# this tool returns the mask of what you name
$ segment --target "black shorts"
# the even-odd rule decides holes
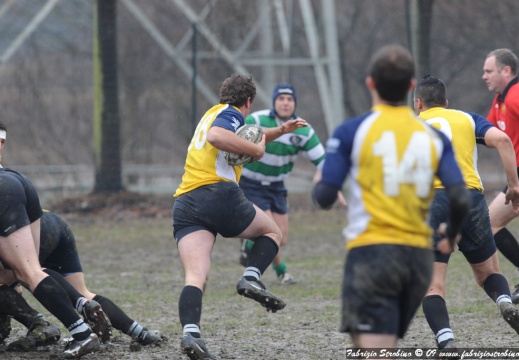
[[[79,256],[76,245],[76,241],[73,233],[65,221],[60,217],[54,213],[45,211],[41,218],[41,225],[40,248],[39,258],[42,267],[51,269],[65,276],[75,273],[83,272]]]
[[[246,178],[242,176],[239,184],[247,198],[248,199],[261,209],[265,211],[269,210],[278,214],[287,214],[288,212],[287,190],[283,181],[268,183],[262,183],[262,182]]]
[[[421,303],[431,281],[433,264],[433,252],[428,249],[397,245],[373,245],[351,249],[347,255],[345,264],[342,294],[342,320],[340,331],[354,334],[365,333],[395,335],[402,338]]]
[[[0,169],[0,236],[5,237],[26,226],[34,222],[40,218],[42,214],[42,210],[40,204],[38,194],[31,181],[25,176],[19,173],[9,169]]]
[[[235,237],[242,233],[252,222],[256,214],[256,211],[252,203],[244,196],[243,191],[239,188],[237,184],[229,182],[219,182],[214,184],[203,186],[184,194],[180,195],[175,201],[173,208],[173,223],[174,231],[173,235],[177,242],[183,237],[193,232],[200,230],[206,230],[212,232],[214,235],[219,234],[224,237]]]
[[[458,247],[470,264],[475,264],[480,263],[488,259],[496,252],[496,248],[490,224],[489,213],[485,198],[483,194],[477,190],[469,190],[471,198],[471,208],[461,232],[462,237],[458,245]],[[447,193],[444,189],[437,189],[431,205],[429,224],[436,231],[440,223],[448,222],[449,216],[449,201]],[[451,254],[445,255],[438,251],[435,251],[435,262],[448,263]],[[435,246],[444,237],[435,231],[433,236]]]

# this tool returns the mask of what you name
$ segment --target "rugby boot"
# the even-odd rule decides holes
[[[511,295],[512,302],[515,304],[518,304],[519,302],[519,284],[515,286],[515,290],[514,291]]]
[[[139,335],[133,340],[137,341],[140,344],[145,346],[150,345],[157,345],[161,343],[162,341],[162,335],[160,331],[154,330],[148,330],[147,328],[143,328],[143,329]]]
[[[110,321],[108,317],[102,309],[101,305],[97,302],[93,300],[88,300],[83,306],[83,316],[85,320],[88,324],[93,332],[98,336],[99,340],[105,343],[109,340],[112,334],[111,331],[112,326]]]
[[[454,339],[449,339],[445,342],[446,343],[442,342],[443,346],[439,346],[437,347],[441,350],[446,349],[457,349],[457,345]]]
[[[8,315],[3,313],[0,313],[0,342],[5,341],[9,336],[12,329],[11,326],[11,316]]]
[[[441,348],[440,347],[440,352],[436,353],[437,358],[441,359],[450,360],[457,359],[461,359],[461,355],[458,353],[458,349],[457,344],[454,339],[450,339],[448,340],[447,340],[445,345]],[[442,355],[444,356],[439,356]]]
[[[290,285],[297,284],[297,281],[293,278],[291,274],[284,272],[286,273],[283,273],[278,276],[278,280],[281,285]]]
[[[191,334],[187,333],[183,335],[181,342],[181,346],[182,352],[188,356],[190,360],[218,360],[214,355],[210,354],[207,348],[203,339],[193,337]]]
[[[236,286],[238,294],[245,297],[252,299],[256,301],[266,308],[267,311],[271,311],[274,313],[282,309],[286,306],[285,302],[268,291],[266,289],[264,285],[258,280],[248,280],[243,277],[239,280]]]
[[[43,319],[40,318],[31,324],[25,337],[19,339],[11,343],[7,347],[7,351],[30,351],[35,350],[39,346],[46,346],[56,344],[60,338],[62,332],[54,325]]]
[[[519,311],[512,303],[508,303],[504,302],[499,305],[501,314],[505,321],[519,334]]]
[[[11,318],[10,316],[6,314],[0,313],[0,352],[4,352],[6,349],[6,343],[5,341],[9,336],[12,329],[11,326]]]
[[[61,354],[60,358],[68,359],[75,358],[79,358],[84,355],[98,351],[101,349],[100,341],[97,335],[92,332],[87,338],[81,341],[76,340],[72,339],[66,344],[65,349]]]

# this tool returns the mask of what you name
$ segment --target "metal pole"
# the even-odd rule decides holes
[[[336,21],[334,0],[322,0],[323,15],[322,19],[324,25],[325,43],[327,51],[328,65],[328,72],[330,80],[331,93],[332,97],[333,115],[336,123],[338,124],[343,121],[344,117],[342,73],[341,75],[340,58],[338,44],[337,28]],[[332,129],[328,129],[329,133]]]
[[[192,84],[192,134],[194,134],[196,129],[197,123],[197,99],[196,95],[197,89],[196,90],[197,67],[197,28],[196,23],[192,23],[192,28],[193,32],[192,37]]]

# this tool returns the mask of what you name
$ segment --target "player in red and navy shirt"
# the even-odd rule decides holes
[[[518,170],[519,175],[519,85],[518,69],[519,63],[517,56],[510,49],[497,49],[488,54],[484,63],[482,78],[490,91],[496,94],[488,115],[488,120],[498,128],[506,133],[512,141],[515,151]],[[505,204],[505,190],[496,197],[489,206],[489,211],[492,230],[497,247],[506,258],[519,268],[519,245],[516,239],[505,226],[518,215],[510,204]],[[519,284],[512,295],[512,301],[517,304],[519,300]]]

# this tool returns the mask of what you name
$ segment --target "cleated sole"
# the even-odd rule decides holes
[[[250,289],[243,287],[238,287],[237,291],[239,295],[252,299],[259,303],[269,311],[275,314],[278,310],[282,310],[287,305],[282,300],[276,297],[272,294],[266,290],[262,289]]]
[[[100,341],[103,343],[107,343],[112,335],[111,329],[112,327],[110,320],[104,312],[99,304],[97,304],[92,308],[83,308],[84,316],[88,324],[91,328],[94,333],[98,336]]]
[[[188,356],[190,360],[216,360],[217,358],[210,354],[205,346],[205,343],[200,339],[196,340],[195,338],[190,337],[186,338],[183,338],[181,344],[182,353]],[[201,341],[201,344],[197,343]]]
[[[500,305],[501,314],[504,320],[515,330],[518,335],[519,333],[519,310],[512,304],[508,303],[504,303]]]

